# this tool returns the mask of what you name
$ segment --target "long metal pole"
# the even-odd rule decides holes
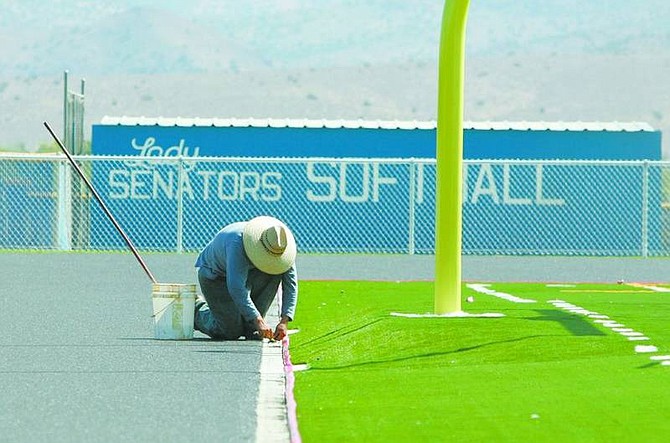
[[[139,254],[134,245],[113,216],[99,195],[74,159],[46,121],[45,120],[44,125],[59,146],[79,175],[91,191],[105,213],[124,240],[147,275],[150,279],[152,283],[156,284],[157,282],[150,270]]]
[[[64,102],[63,109],[63,136],[65,140],[67,140],[68,122],[68,112],[69,108],[68,103],[68,72],[66,69],[64,72],[64,99],[63,104]]]
[[[469,0],[446,0],[443,14],[440,47],[438,84],[436,190],[435,257],[435,314],[456,313],[461,310],[461,278],[462,188],[464,53],[466,23]]]

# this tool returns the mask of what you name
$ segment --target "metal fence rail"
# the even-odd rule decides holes
[[[113,213],[138,248],[147,251],[198,252],[224,224],[268,213],[286,221],[296,234],[301,252],[347,252],[429,254],[434,250],[435,161],[430,159],[292,158],[246,158],[79,156],[75,157]],[[465,161],[463,192],[463,254],[551,255],[670,256],[670,162],[540,161],[486,161]],[[125,248],[122,240],[62,156],[4,154],[0,156],[0,249],[116,250]]]

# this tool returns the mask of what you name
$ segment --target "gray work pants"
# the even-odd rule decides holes
[[[247,321],[243,318],[228,291],[226,279],[218,276],[214,279],[206,278],[200,269],[198,275],[199,284],[206,303],[196,303],[196,309],[194,321],[195,329],[200,331],[214,339],[221,340],[235,340],[243,336],[250,338],[256,329],[254,321]],[[281,280],[281,275],[269,275],[254,269],[249,272],[247,286],[251,292],[251,300],[264,318],[276,294]]]

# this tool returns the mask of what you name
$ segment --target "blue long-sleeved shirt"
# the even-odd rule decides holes
[[[228,225],[221,230],[216,235],[198,256],[195,266],[205,272],[205,276],[213,279],[217,277],[225,277],[228,291],[243,316],[247,320],[253,320],[261,314],[253,303],[247,283],[250,270],[255,268],[244,251],[242,236],[246,222],[239,222]],[[297,302],[298,290],[296,269],[294,264],[288,271],[281,275],[282,295],[281,314],[293,319]]]

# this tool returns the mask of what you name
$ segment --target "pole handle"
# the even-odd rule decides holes
[[[74,159],[46,121],[43,124],[56,142],[78,174],[90,190],[102,209],[119,233],[153,284],[158,283],[130,239],[123,230],[99,195]]]

